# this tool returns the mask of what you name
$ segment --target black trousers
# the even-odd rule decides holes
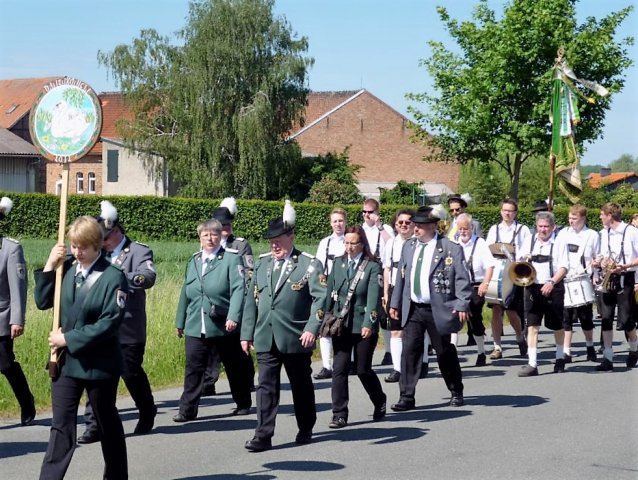
[[[214,386],[218,380],[221,373],[221,359],[217,349],[213,348],[209,355],[206,371],[205,370],[203,383],[204,387],[210,386]],[[254,386],[254,380],[255,370],[252,355],[243,355],[242,358],[244,362],[243,368],[245,369],[246,374],[250,379],[251,387]]]
[[[468,324],[468,333],[478,336],[485,336],[485,327],[483,323],[483,308],[485,304],[485,297],[478,295],[478,285],[472,287],[472,295],[470,305],[470,320]]]
[[[357,375],[374,406],[382,404],[386,398],[377,375],[372,369],[372,359],[378,340],[378,333],[373,333],[370,338],[363,339],[361,334],[353,334],[347,331],[339,336],[332,337],[334,353],[332,385],[332,410],[335,417],[348,418],[348,408],[349,398],[348,379],[351,361],[351,353],[354,348],[354,361]]]
[[[401,375],[399,383],[401,399],[414,404],[416,385],[420,376],[424,344],[423,339],[426,330],[429,334],[432,346],[436,351],[437,359],[440,371],[449,391],[453,394],[463,394],[462,374],[456,348],[451,342],[451,334],[440,335],[435,325],[431,306],[426,304],[419,304],[411,303],[409,316],[403,331],[403,350],[401,360]]]
[[[239,337],[239,332],[224,336],[204,338],[185,336],[185,349],[186,355],[184,385],[184,389],[179,401],[179,412],[188,417],[197,417],[199,402],[202,393],[203,379],[211,349],[217,349],[227,374],[232,397],[238,408],[249,408],[252,404],[250,388],[250,381],[244,369],[245,361],[242,357],[246,355],[241,348]]]
[[[602,319],[601,323],[602,331],[609,331],[613,329],[613,323],[616,305],[618,308],[617,325],[619,330],[623,330],[629,332],[636,328],[638,312],[638,308],[636,305],[634,289],[634,272],[629,272],[624,275],[624,287],[617,293],[612,292],[606,293],[601,293],[601,313]]]
[[[281,379],[281,367],[284,367],[289,380],[293,398],[294,410],[298,428],[300,432],[311,432],[316,422],[316,409],[314,387],[311,376],[311,353],[284,354],[278,350],[273,339],[272,349],[268,352],[257,352],[259,379],[256,391],[257,415],[257,424],[255,436],[261,439],[270,439],[274,434],[276,416],[280,401]]]
[[[145,343],[138,344],[121,344],[121,348],[123,359],[123,371],[122,378],[135,404],[138,409],[140,418],[147,418],[155,416],[155,404],[148,378],[142,366],[145,352]],[[84,415],[84,419],[86,426],[86,431],[90,433],[98,430],[97,422],[91,406],[90,401],[87,400]]]
[[[68,377],[62,375],[52,381],[52,423],[48,447],[44,457],[39,478],[48,480],[62,479],[65,475],[76,447],[76,425],[78,409],[82,394],[86,390],[96,418],[100,434],[101,445],[105,464],[103,479],[120,480],[128,478],[127,455],[124,433],[116,405],[117,388],[119,377],[102,380],[87,380]]]
[[[0,371],[7,379],[21,408],[26,409],[31,408],[33,398],[24,373],[19,363],[15,361],[15,357],[13,349],[13,341],[10,336],[0,336]]]

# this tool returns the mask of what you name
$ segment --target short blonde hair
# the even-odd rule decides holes
[[[101,250],[103,245],[103,231],[97,220],[91,216],[79,216],[69,227],[67,233],[67,237],[71,243],[84,247],[92,246],[97,251]]]
[[[209,219],[199,224],[197,228],[197,233],[199,237],[203,232],[212,232],[216,234],[221,234],[223,228],[221,223],[216,219]]]

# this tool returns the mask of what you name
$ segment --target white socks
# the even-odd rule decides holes
[[[332,371],[332,339],[329,337],[320,337],[320,343],[319,341],[322,363],[322,367]]]
[[[537,348],[529,347],[528,350],[528,361],[529,365],[535,368],[537,367]]]
[[[403,348],[402,343],[402,337],[392,337],[390,340],[391,355],[392,357],[393,369],[398,372],[401,372],[401,357]]]

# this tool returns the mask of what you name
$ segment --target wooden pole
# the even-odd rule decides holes
[[[65,240],[67,208],[67,204],[69,177],[69,171],[70,167],[69,163],[63,163],[62,168],[60,210],[58,236],[58,244],[64,244]],[[52,332],[56,332],[60,327],[61,295],[63,277],[64,261],[56,267],[56,275],[54,295],[53,318]],[[59,364],[60,356],[55,348],[52,348],[50,353],[49,370],[49,374],[51,378],[56,378],[59,374]]]

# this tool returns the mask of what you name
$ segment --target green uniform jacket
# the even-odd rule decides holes
[[[379,325],[377,318],[382,280],[380,264],[374,261],[369,261],[365,267],[363,276],[357,284],[349,305],[349,313],[347,317],[347,327],[352,333],[360,334],[363,327],[378,331]],[[347,277],[348,263],[348,256],[344,255],[335,259],[332,270],[327,280],[327,289],[325,298],[324,309],[338,315],[345,304],[349,288],[350,282]],[[355,274],[361,261],[360,259],[355,270]]]
[[[175,324],[176,328],[184,330],[186,335],[200,338],[201,332],[202,308],[204,315],[206,337],[216,337],[230,334],[225,329],[226,319],[241,323],[242,310],[245,287],[244,280],[244,267],[241,259],[234,250],[221,248],[202,276],[202,252],[196,253],[189,259],[178,305]],[[212,304],[218,314],[212,320],[209,314]]]
[[[300,342],[300,336],[305,330],[317,335],[322,317],[321,306],[324,300],[325,288],[321,285],[319,277],[322,270],[321,262],[308,253],[293,249],[283,273],[277,289],[278,272],[273,272],[273,260],[270,253],[261,256],[256,266],[246,299],[240,340],[253,341],[256,352],[267,352],[271,350],[273,340],[281,353],[309,353],[313,348],[305,349]]]
[[[120,376],[122,369],[122,360],[118,334],[124,315],[127,287],[126,277],[120,269],[112,265],[101,256],[94,265],[92,271],[102,272],[86,295],[73,325],[73,320],[70,315],[74,302],[76,263],[68,259],[65,263],[65,272],[62,285],[60,321],[67,345],[67,351],[60,375],[89,380],[98,380]],[[52,308],[54,299],[55,271],[45,272],[37,269],[34,273],[35,279],[35,300],[37,307],[41,310]]]

